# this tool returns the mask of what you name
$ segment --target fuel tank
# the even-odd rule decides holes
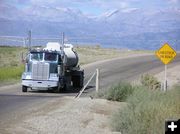
[[[65,60],[64,62],[67,67],[73,67],[77,66],[78,62],[79,59],[77,54],[73,49],[73,45],[71,44],[64,44],[64,48],[61,43],[60,45],[58,42],[48,42],[46,48],[44,48],[44,50],[53,51],[58,51],[62,53],[64,53],[64,59],[65,57],[64,61]],[[63,47],[64,49],[61,48]]]
[[[73,67],[77,66],[78,62],[79,59],[77,54],[73,49],[73,45],[71,44],[64,44],[64,50],[65,58],[65,62],[67,67]]]

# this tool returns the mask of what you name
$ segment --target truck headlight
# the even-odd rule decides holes
[[[31,79],[31,73],[26,73],[26,72],[22,74],[22,79]]]

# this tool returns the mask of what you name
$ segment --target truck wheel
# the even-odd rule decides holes
[[[80,84],[78,77],[75,77],[73,81],[73,87],[78,88],[80,86],[79,82]]]
[[[82,88],[83,86],[83,80],[80,76],[76,76],[75,78],[74,76],[73,83],[73,87],[78,88]]]
[[[56,88],[58,93],[62,93],[65,92],[66,88],[66,84],[65,83],[63,87],[59,86]]]
[[[27,86],[22,86],[22,92],[27,92]]]
[[[64,85],[61,89],[60,87],[60,91],[58,92],[63,93],[66,91],[66,84],[64,84]]]

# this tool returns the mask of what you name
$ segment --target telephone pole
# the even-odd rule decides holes
[[[31,34],[31,30],[29,30],[28,33],[28,48],[30,51],[31,47],[31,37],[32,39]]]

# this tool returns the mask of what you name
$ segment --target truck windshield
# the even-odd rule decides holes
[[[47,61],[57,61],[57,54],[55,53],[45,53],[45,57],[44,60]]]
[[[43,59],[43,53],[35,52],[33,52],[29,55],[31,55],[31,60],[34,61],[42,61]]]

